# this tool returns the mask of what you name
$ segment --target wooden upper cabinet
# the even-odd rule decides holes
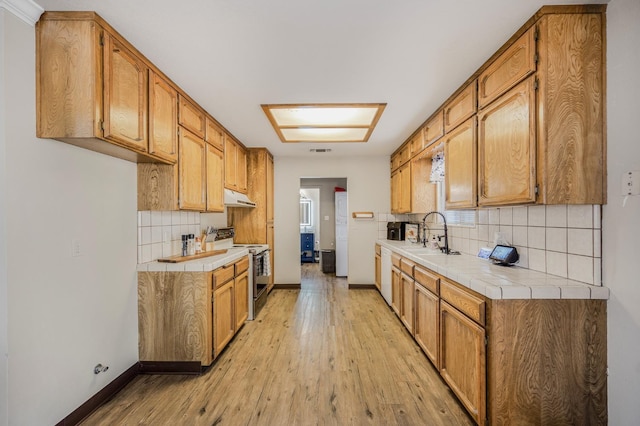
[[[181,95],[179,98],[179,124],[201,138],[205,138],[206,125],[205,112]]]
[[[536,64],[535,27],[532,27],[526,32],[497,58],[478,78],[478,104],[479,108],[483,108],[508,90],[527,76],[536,71]]]
[[[445,157],[446,161],[445,174],[445,187],[446,209],[473,208],[477,205],[477,192],[476,185],[477,181],[476,160],[477,156],[476,145],[476,117],[473,117],[445,136]]]
[[[445,105],[443,109],[444,119],[444,128],[446,133],[450,132],[459,125],[476,113],[477,99],[476,80],[475,80],[466,87],[453,99]]]
[[[247,151],[242,145],[238,145],[236,160],[236,170],[237,190],[243,193],[247,193],[248,189],[247,164],[248,164]]]
[[[411,156],[411,145],[412,144],[408,143],[403,146],[403,147],[399,153],[399,165],[401,166],[408,162],[410,160]]]
[[[267,206],[266,215],[266,219],[267,223],[274,223],[274,161],[272,156],[268,154],[266,164],[266,202]]]
[[[147,96],[148,90],[147,86],[148,72],[148,67],[121,42],[105,32],[104,42],[104,138],[143,152],[148,151],[147,120],[148,100]]]
[[[537,176],[539,188],[538,202],[545,204],[606,204],[606,144],[605,121],[606,101],[605,80],[606,38],[604,9],[607,5],[602,5],[599,13],[549,14],[542,17],[538,23],[539,38],[538,42],[539,48],[537,106],[538,165]]]
[[[444,135],[444,114],[442,109],[437,114],[430,119],[425,125],[423,130],[424,134],[424,145],[425,147],[429,146],[439,139]]]
[[[149,153],[163,158],[172,163],[177,162],[177,99],[178,97],[177,90],[156,73],[150,70],[149,73]]]
[[[397,170],[391,174],[391,213],[400,213],[400,197],[401,187],[400,176],[401,178],[400,172]]]
[[[410,157],[412,158],[413,157],[420,152],[421,152],[425,145],[424,142],[424,135],[422,129],[420,129],[412,139],[411,139],[409,148],[410,150]]]
[[[206,142],[194,134],[185,129],[181,129],[179,141],[179,187],[180,209],[203,211],[206,209],[206,196],[205,192],[206,178]]]
[[[409,162],[399,168],[398,172],[400,176],[400,200],[399,213],[412,213],[412,203],[411,194],[412,190],[411,169],[411,163]]]
[[[399,152],[391,156],[391,170],[394,171],[398,169],[400,167],[401,163],[401,157]]]
[[[492,103],[485,109],[478,112],[478,205],[484,206],[535,203],[536,174],[535,101],[534,77],[531,76]]]
[[[211,117],[207,115],[206,118],[206,132],[205,141],[214,146],[220,150],[220,151],[224,151],[224,139],[225,135],[224,132],[216,123]]]
[[[411,213],[425,213],[436,210],[437,190],[437,184],[430,182],[432,166],[432,157],[428,155],[427,148],[420,153],[411,160]]]
[[[224,157],[223,152],[216,147],[208,143],[206,145],[206,195],[206,211],[211,212],[224,212]]]

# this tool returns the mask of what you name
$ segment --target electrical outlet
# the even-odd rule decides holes
[[[74,257],[78,257],[82,255],[81,244],[79,240],[77,239],[72,239],[71,246],[71,256]]]
[[[640,195],[640,171],[630,171],[623,174],[621,184],[621,193],[623,196],[632,195]]]

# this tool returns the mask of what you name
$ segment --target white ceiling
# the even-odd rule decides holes
[[[599,3],[604,1],[508,0],[231,0],[184,0],[177,2],[166,0],[35,0],[46,10],[93,10],[100,15],[247,146],[266,146],[275,156],[302,156],[389,155],[529,18],[544,4]],[[368,143],[340,144],[283,144],[278,138],[261,108],[260,104],[297,103],[344,103],[388,103],[386,108]],[[333,149],[330,154],[309,154],[310,147]]]

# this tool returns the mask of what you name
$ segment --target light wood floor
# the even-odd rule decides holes
[[[375,290],[348,290],[346,280],[321,273],[318,264],[303,264],[302,290],[274,290],[269,296],[267,304],[255,321],[247,322],[210,370],[201,376],[141,375],[85,421],[83,425],[432,425],[469,425],[473,423],[400,322]]]

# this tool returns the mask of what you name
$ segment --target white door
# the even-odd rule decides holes
[[[335,226],[336,248],[336,276],[345,277],[348,275],[348,203],[347,192],[335,192]]]

